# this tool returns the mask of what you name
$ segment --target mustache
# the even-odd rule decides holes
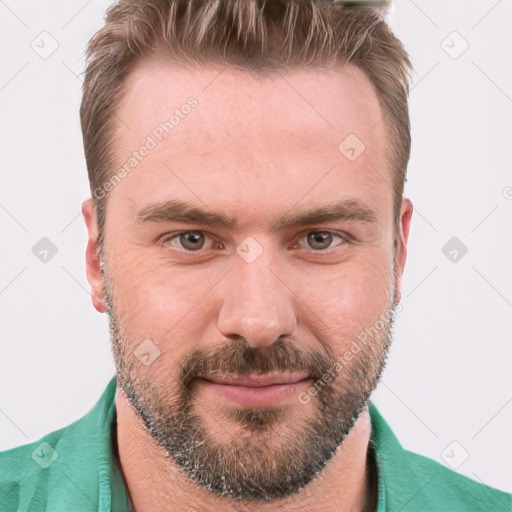
[[[319,378],[335,363],[335,359],[326,351],[308,351],[300,350],[295,343],[287,340],[278,340],[268,347],[258,348],[251,347],[244,339],[237,339],[221,346],[207,349],[196,349],[180,363],[180,379],[183,386],[187,386],[191,381],[197,378],[207,378],[213,374],[241,375],[253,373],[264,374],[279,372],[308,372],[314,380]]]

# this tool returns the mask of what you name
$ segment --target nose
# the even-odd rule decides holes
[[[297,324],[293,301],[293,294],[279,275],[276,265],[272,265],[270,258],[264,257],[265,252],[255,261],[248,263],[241,258],[235,261],[234,267],[222,283],[223,300],[218,319],[218,328],[225,337],[241,336],[254,348],[270,346],[282,336],[289,336],[293,334]]]

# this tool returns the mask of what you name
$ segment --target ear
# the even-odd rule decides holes
[[[96,206],[91,197],[82,203],[82,212],[88,231],[88,241],[86,251],[86,273],[87,279],[91,287],[91,295],[93,305],[98,312],[103,313],[106,311],[103,295],[103,286],[101,278],[98,238],[99,233],[98,230]]]
[[[395,237],[395,295],[394,302],[397,303],[401,301],[401,283],[407,257],[407,246],[413,209],[413,205],[410,199],[406,198],[403,198],[400,212],[400,216],[398,230]]]

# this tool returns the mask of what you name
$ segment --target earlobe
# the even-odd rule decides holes
[[[96,207],[93,200],[89,198],[82,203],[82,212],[88,231],[88,239],[86,251],[86,273],[87,279],[91,287],[91,296],[93,305],[98,312],[103,313],[106,311],[103,295],[103,286],[101,278],[101,274],[99,253],[98,236],[99,235],[97,221]]]
[[[401,280],[405,267],[407,256],[407,246],[413,210],[413,205],[410,199],[403,197],[400,215],[398,230],[395,241],[395,303],[398,303],[401,299]]]

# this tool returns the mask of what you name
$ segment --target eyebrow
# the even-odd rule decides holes
[[[149,204],[136,213],[136,223],[155,222],[180,222],[188,224],[197,224],[210,227],[222,227],[228,229],[235,229],[238,225],[238,221],[234,218],[188,202],[176,199],[167,201]],[[313,207],[304,211],[290,211],[284,214],[278,221],[271,225],[272,232],[296,227],[334,222],[342,220],[354,220],[370,224],[376,224],[378,217],[374,211],[358,200],[342,200],[317,207]]]

